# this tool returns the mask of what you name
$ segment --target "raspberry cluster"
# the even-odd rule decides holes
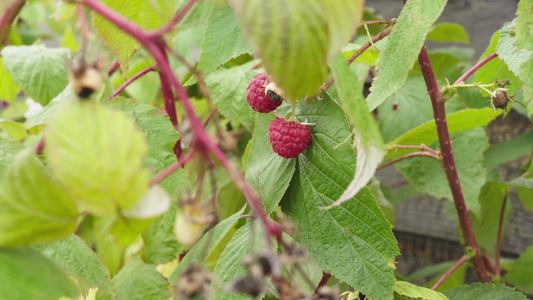
[[[309,126],[301,123],[286,120],[279,117],[270,122],[268,134],[270,143],[274,152],[280,156],[286,158],[294,158],[304,151],[311,139],[311,134]],[[281,105],[283,98],[279,89],[274,83],[268,83],[268,79],[266,75],[262,74],[257,74],[249,82],[246,92],[246,100],[253,110],[262,113],[266,113],[274,111],[277,107]]]

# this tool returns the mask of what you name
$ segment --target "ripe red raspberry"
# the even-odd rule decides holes
[[[266,113],[270,112],[274,110],[281,105],[282,101],[275,101],[266,95],[265,91],[265,87],[267,84],[267,76],[263,74],[256,74],[250,81],[247,88],[246,93],[246,99],[249,104],[252,108],[254,110],[261,113]]]
[[[311,134],[309,126],[296,122],[289,122],[282,118],[277,118],[270,122],[268,136],[274,152],[280,156],[286,158],[293,158],[298,156],[307,146],[311,139]]]

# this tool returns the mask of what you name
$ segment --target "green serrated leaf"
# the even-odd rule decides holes
[[[47,48],[43,46],[7,46],[1,52],[3,59],[4,68],[11,75],[14,82],[29,96],[43,105],[45,105],[62,91],[68,85],[68,69],[67,65],[70,60],[70,50],[66,48]]]
[[[395,293],[403,297],[402,298],[412,299],[431,300],[448,300],[448,298],[443,294],[428,288],[418,286],[414,284],[404,281],[396,281],[393,288]]]
[[[180,263],[176,269],[169,278],[169,282],[172,284],[176,283],[179,276],[184,269],[191,264],[200,266],[209,255],[210,257],[214,250],[221,249],[229,242],[226,237],[231,237],[234,226],[236,225],[238,220],[244,211],[245,207],[243,207],[240,211],[220,222],[212,229],[207,232],[187,253],[180,262]],[[217,258],[221,253],[216,253]]]
[[[505,24],[500,30],[500,36],[496,47],[499,57],[506,63],[510,70],[524,82],[528,87],[533,87],[533,50],[518,49],[515,42],[516,35],[514,29],[516,26],[516,18],[513,21]]]
[[[170,298],[166,294],[167,289],[165,280],[158,271],[157,273],[155,266],[143,263],[140,258],[136,257],[124,266],[117,275],[112,278],[112,294],[107,294],[100,290],[98,291],[97,298],[102,300],[121,299],[132,299],[155,300],[167,300]]]
[[[142,0],[105,0],[101,2],[106,5],[134,23],[145,29],[157,29],[171,19],[174,14],[176,5],[176,0],[154,0],[150,1]],[[94,14],[94,19],[93,26],[97,29],[98,33],[115,54],[120,64],[122,72],[126,73],[128,67],[127,65],[128,61],[131,57],[141,46],[135,39],[118,28],[106,19],[98,14]]]
[[[112,214],[119,210],[131,208],[147,190],[149,178],[149,171],[141,166],[147,150],[145,138],[132,121],[119,112],[114,111],[94,103],[84,102],[70,103],[58,111],[47,125],[45,132],[45,154],[56,178],[79,205],[91,212],[98,215]]]
[[[488,143],[485,131],[481,127],[449,135],[452,142],[452,149],[454,153],[459,153],[462,155],[455,155],[455,162],[458,174],[467,207],[472,212],[477,216],[481,216],[481,209],[478,200],[480,190],[485,183],[487,172],[483,165],[483,153],[488,147]],[[432,158],[424,157],[414,157],[407,160],[401,161],[395,164],[396,168],[418,191],[427,193],[437,198],[442,198],[453,199],[445,173],[440,162]]]
[[[444,294],[451,300],[475,300],[480,299],[503,300],[527,300],[526,296],[518,292],[514,289],[510,287],[503,285],[499,285],[487,283],[484,284],[480,283],[476,283],[469,285],[465,285],[445,291]]]
[[[100,260],[100,259],[87,245],[81,238],[75,235],[72,235],[64,239],[48,244],[36,246],[42,254],[53,262],[65,272],[77,279],[84,294],[86,294],[89,288],[93,288],[97,287],[107,292],[111,287],[111,281],[109,273]]]
[[[31,151],[20,152],[5,172],[0,191],[0,247],[18,247],[33,243],[51,241],[61,238],[70,234],[76,229],[78,210],[72,201],[50,177],[46,169]]]
[[[161,264],[166,263],[175,259],[177,254],[180,253],[180,247],[173,232],[176,213],[176,206],[173,205],[164,215],[155,220],[147,230],[142,233],[144,249],[144,256],[148,263],[157,264]]]
[[[447,115],[447,120],[448,130],[450,134],[479,127],[485,125],[501,114],[501,111],[494,112],[490,107],[482,109],[466,109]],[[421,125],[413,129],[386,145],[390,146],[395,145],[430,145],[439,139],[436,133],[435,121],[432,120]],[[391,159],[414,151],[411,149],[396,149],[388,152],[385,159]]]
[[[67,85],[67,87],[59,94],[46,105],[42,111],[37,114],[26,119],[24,126],[29,130],[35,130],[39,126],[47,123],[50,118],[59,107],[64,104],[69,103],[78,99],[78,96],[74,92],[71,85]]]
[[[531,294],[533,293],[533,283],[531,279],[533,276],[533,246],[529,246],[513,264],[511,270],[508,271],[504,277],[505,281],[512,284],[512,285],[526,293]]]
[[[222,253],[214,270],[214,276],[220,279],[219,284],[215,284],[211,286],[210,295],[210,300],[231,300],[252,299],[249,295],[233,293],[226,290],[226,286],[232,281],[238,278],[249,274],[249,270],[243,265],[242,260],[246,255],[260,252],[265,249],[265,243],[263,231],[258,223],[249,223],[238,229]]]
[[[522,0],[518,3],[517,14],[518,16],[517,21],[517,25],[515,29],[516,35],[516,44],[518,48],[522,48],[526,49],[533,50],[533,4],[532,0]]]
[[[5,172],[7,168],[14,160],[16,156],[17,152],[18,152],[24,148],[21,143],[10,139],[0,138],[0,178],[3,178]]]
[[[443,0],[428,1],[422,0],[410,0],[407,1],[400,14],[389,37],[385,47],[381,52],[376,63],[376,67],[378,70],[378,76],[374,78],[370,93],[366,100],[370,111],[375,109],[397,90],[401,87],[407,78],[409,71],[413,66],[423,45],[427,33],[433,24],[440,15],[447,1]]]
[[[290,1],[230,0],[232,5],[256,51],[262,59],[266,71],[282,89],[288,100],[293,101],[308,94],[313,96],[326,79],[327,71],[327,62],[343,45],[349,41],[361,19],[362,9],[362,1],[349,1],[345,0],[327,1],[312,0],[303,2],[299,1]]]
[[[247,85],[254,75],[258,74],[260,71],[251,69],[257,62],[253,62],[244,65],[228,69],[224,69],[213,73],[206,77],[205,81],[210,93],[213,102],[221,114],[232,120],[240,122],[247,130],[252,131],[256,113],[247,102],[245,98]]]
[[[64,47],[69,49],[74,53],[78,51],[79,47],[78,43],[77,43],[73,34],[71,26],[68,26],[64,33],[62,38],[61,41],[61,47]]]
[[[16,249],[0,249],[0,281],[0,299],[6,299],[21,300],[25,299],[46,300],[57,299],[63,296],[77,298],[79,292],[74,282],[68,278],[50,261],[44,257],[36,250],[29,248],[20,248]]]
[[[501,142],[492,146],[484,153],[485,161],[485,165],[487,169],[491,169],[503,163],[515,160],[519,158],[533,153],[533,131],[514,137],[509,140]]]
[[[139,128],[145,135],[148,146],[148,153],[144,161],[144,165],[148,166],[151,170],[153,175],[155,175],[172,164],[176,162],[177,158],[173,150],[176,143],[179,138],[179,134],[174,128],[167,115],[158,111],[155,107],[136,102],[130,99],[118,98],[111,102],[105,102],[106,106],[119,110],[134,121]],[[170,195],[174,195],[187,181],[187,173],[184,169],[180,169],[169,176],[159,183]]]
[[[253,49],[248,43],[242,31],[237,18],[231,7],[227,6],[219,7],[215,5],[212,9],[206,24],[206,28],[201,46],[200,56],[198,62],[198,69],[205,77],[222,65],[232,59],[243,54],[252,53]],[[191,79],[187,84],[195,83],[195,79]]]
[[[459,24],[455,23],[451,23],[443,22],[433,27],[428,33],[426,37],[427,41],[444,42],[454,42],[468,44],[470,43],[468,35],[463,26]]]
[[[15,99],[20,89],[13,80],[11,75],[6,71],[2,62],[2,57],[0,57],[0,99],[10,103],[14,102]]]
[[[385,153],[383,141],[377,125],[372,115],[368,110],[361,90],[356,77],[350,70],[342,54],[335,56],[331,63],[331,70],[335,79],[335,85],[341,101],[351,123],[354,125],[355,145],[358,155],[356,166],[355,174],[351,182],[339,199],[332,205],[337,205],[352,198],[367,184],[374,175],[377,168],[382,161]]]
[[[478,198],[481,209],[481,215],[471,217],[472,224],[478,245],[491,255],[494,256],[496,247],[498,226],[503,202],[506,195],[507,186],[496,182],[487,182],[481,190]],[[506,223],[511,209],[511,205],[507,205],[504,217],[504,224]]]
[[[246,180],[251,188],[255,190],[265,209],[267,215],[274,211],[289,185],[291,179],[295,169],[296,160],[282,158],[273,151],[267,134],[270,121],[275,119],[274,115],[266,114],[257,114],[257,118],[253,137],[249,151],[249,157],[245,175]]]
[[[17,140],[21,140],[25,139],[28,135],[28,133],[26,129],[23,124],[14,121],[6,120],[1,120],[0,123],[0,128],[1,128],[6,131],[11,139]]]
[[[394,282],[393,268],[391,264],[392,259],[398,252],[396,241],[392,233],[390,224],[380,210],[375,200],[366,188],[362,189],[353,199],[326,211],[320,208],[331,204],[338,199],[353,178],[356,162],[354,150],[348,142],[340,145],[349,135],[349,127],[343,111],[327,94],[322,94],[323,100],[307,105],[299,105],[295,113],[299,117],[317,125],[311,126],[312,138],[308,148],[298,157],[297,167],[289,188],[282,201],[282,208],[297,226],[300,233],[298,240],[322,269],[374,299],[392,299],[392,289]]]

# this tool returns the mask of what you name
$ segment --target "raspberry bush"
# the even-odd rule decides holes
[[[397,18],[383,21],[359,0],[307,1],[243,0],[8,0],[0,2],[0,133],[0,299],[525,299],[533,290],[530,273],[533,268],[533,247],[528,248],[517,258],[501,259],[502,237],[510,208],[510,197],[516,194],[527,211],[533,208],[532,132],[490,146],[486,133],[487,123],[510,112],[533,117],[533,44],[531,0],[519,0],[516,18],[496,31],[479,59],[469,47],[425,48],[426,41],[468,44],[468,35],[459,24],[437,23],[447,1],[407,0]],[[465,253],[461,259],[420,270],[429,280],[413,282],[396,267],[405,263],[394,233],[395,205],[409,196],[427,194],[449,203]],[[377,170],[394,167],[405,180],[390,187],[375,180]],[[499,179],[496,167],[511,161],[520,163],[513,180]],[[479,283],[462,284],[467,267],[472,269]]]

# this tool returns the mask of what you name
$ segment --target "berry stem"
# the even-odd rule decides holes
[[[378,170],[392,165],[396,163],[405,159],[413,157],[422,156],[433,158],[437,160],[441,160],[441,156],[438,154],[428,152],[424,151],[420,151],[418,152],[414,152],[404,155],[392,160],[383,163],[378,166]]]
[[[172,30],[175,25],[181,20],[182,20],[184,16],[188,13],[193,6],[199,0],[190,0],[179,12],[178,14],[177,14],[166,24],[163,27],[156,31],[156,34],[161,35],[166,33]]]
[[[472,259],[474,269],[480,282],[490,282],[490,277],[482,260],[473,229],[468,213],[457,172],[447,125],[445,107],[445,100],[441,96],[438,84],[433,72],[431,64],[426,48],[423,46],[418,59],[427,87],[432,103],[435,121],[440,144],[443,162],[443,167],[447,177],[452,194],[466,246],[472,248],[474,255]]]
[[[248,203],[253,211],[259,218],[265,230],[265,238],[268,250],[272,250],[272,238],[280,235],[281,231],[269,221],[263,209],[261,202],[246,182],[244,177],[212,140],[204,129],[200,120],[196,114],[187,94],[184,88],[179,82],[170,67],[168,59],[165,51],[166,45],[160,36],[151,31],[145,31],[136,25],[97,0],[82,0],[85,5],[130,35],[142,44],[153,56],[160,70],[161,76],[168,79],[184,108],[192,127],[198,146],[203,149],[212,153],[226,170],[234,183],[244,194]],[[173,111],[165,100],[165,108],[171,119],[175,117],[175,113],[174,103],[172,102]]]
[[[382,31],[371,39],[371,40],[367,42],[360,48],[347,60],[347,64],[349,65],[366,50],[372,46],[373,44],[389,35],[392,31],[392,27],[387,27]],[[324,91],[327,91],[331,86],[334,82],[334,78],[332,77],[326,84],[323,88]]]
[[[142,70],[136,74],[134,75],[126,81],[120,86],[115,91],[109,98],[109,100],[117,96],[128,86],[134,81],[144,75],[151,71],[156,70],[156,68],[155,66],[151,66]]]
[[[432,287],[431,289],[433,290],[437,290],[437,289],[446,279],[450,277],[451,274],[466,262],[468,261],[468,257],[467,255],[463,255],[453,266],[442,275]]]
[[[479,62],[477,63],[470,69],[457,79],[452,86],[458,85],[459,84],[464,81],[476,71],[482,67],[484,65],[494,58],[498,56],[497,52],[493,52],[485,58]]]
[[[15,0],[6,8],[3,14],[0,18],[0,51],[3,47],[3,45],[7,44],[7,42],[10,31],[12,24],[18,15],[20,11],[26,2],[26,0]]]

